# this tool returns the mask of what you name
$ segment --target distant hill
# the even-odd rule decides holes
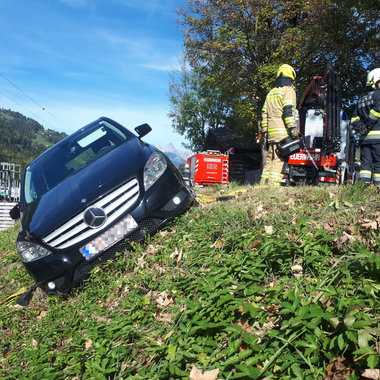
[[[62,133],[49,129],[45,129],[40,123],[17,112],[0,108],[0,161],[8,161],[10,156],[12,163],[21,164],[23,167],[46,150],[67,136],[63,131]],[[169,158],[177,167],[186,162],[186,160],[191,154],[191,150],[177,150],[170,142],[169,144],[158,148],[167,154]]]
[[[23,165],[24,166],[50,147],[68,135],[62,131],[62,133],[49,129],[45,129],[40,123],[17,112],[0,108],[0,155],[2,161],[8,161],[10,156],[12,162]]]
[[[191,150],[186,149],[180,150],[176,149],[172,143],[170,143],[164,146],[157,146],[157,148],[164,152],[173,163],[175,166],[179,167],[184,164],[186,163],[187,158],[191,156],[193,154]]]

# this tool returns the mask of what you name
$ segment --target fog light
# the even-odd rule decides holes
[[[176,195],[173,199],[173,203],[176,205],[179,205],[181,203],[181,199],[177,196]]]
[[[47,284],[47,288],[50,290],[54,290],[56,287],[55,283],[54,282],[50,282]]]

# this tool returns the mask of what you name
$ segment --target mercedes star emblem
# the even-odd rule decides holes
[[[102,226],[103,226],[106,221],[107,217],[104,210],[101,208],[93,207],[89,207],[91,208],[86,209],[83,216],[84,223],[91,228],[98,228]]]

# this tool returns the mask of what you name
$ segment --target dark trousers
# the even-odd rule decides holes
[[[359,175],[359,179],[363,182],[370,183],[372,177],[375,184],[380,184],[380,143],[375,144],[369,144],[361,145],[360,150],[360,155],[361,167]]]

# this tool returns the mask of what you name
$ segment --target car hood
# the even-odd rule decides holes
[[[128,141],[106,154],[68,178],[34,202],[28,205],[22,212],[22,224],[29,234],[35,237],[42,237],[55,229],[115,188],[133,178],[138,178],[143,169],[145,164],[152,151],[142,142],[136,138]]]

